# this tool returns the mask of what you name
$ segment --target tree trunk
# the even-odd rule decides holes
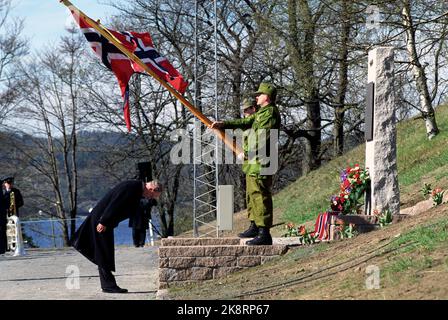
[[[313,18],[309,3],[305,0],[296,1],[288,0],[288,14],[289,38],[287,44],[288,52],[290,56],[293,68],[298,78],[298,86],[303,92],[303,98],[307,115],[306,123],[305,148],[304,161],[302,161],[302,173],[306,174],[320,166],[321,138],[321,118],[319,94],[319,90],[315,81],[314,69],[316,24]],[[298,21],[301,20],[301,28],[304,34],[304,38],[303,43],[300,43]]]
[[[174,236],[174,215],[177,198],[179,189],[182,166],[178,166],[176,170],[176,173],[174,179],[173,186],[172,195],[167,213],[168,217],[168,222],[166,228],[166,235],[169,236]]]
[[[425,121],[427,136],[429,140],[436,136],[439,132],[437,125],[434,111],[428,87],[427,79],[424,68],[421,64],[417,53],[416,42],[416,31],[413,24],[411,13],[410,2],[406,1],[402,12],[403,20],[406,30],[407,39],[406,41],[409,58],[416,82],[417,90],[418,90],[422,116]]]
[[[344,126],[345,106],[345,102],[348,84],[348,43],[350,35],[350,15],[348,5],[348,0],[342,0],[342,11],[341,15],[342,25],[342,30],[341,45],[338,58],[339,67],[338,74],[339,82],[335,102],[336,103],[334,117],[333,137],[334,155],[339,156],[343,154],[344,148]]]
[[[71,78],[70,79],[70,97],[72,105],[71,114],[72,126],[70,138],[71,154],[71,162],[72,166],[71,171],[67,171],[67,178],[70,183],[68,187],[68,191],[70,195],[70,219],[70,245],[72,241],[76,230],[77,203],[78,197],[78,182],[77,159],[77,127],[78,119],[77,114],[78,110],[77,99],[76,94],[74,88],[74,76],[73,67],[75,63],[72,55],[72,61],[70,71]]]
[[[61,220],[62,228],[62,235],[63,245],[64,247],[68,247],[70,244],[69,233],[68,229],[69,230],[67,222],[67,220]]]
[[[344,148],[344,120],[345,114],[344,107],[338,104],[335,108],[334,119],[333,135],[334,153],[335,156],[339,156],[343,154]]]
[[[307,137],[305,141],[305,161],[302,162],[302,173],[306,174],[320,167],[321,162],[320,158],[321,144],[321,124],[320,105],[316,91],[316,95],[314,99],[305,103],[307,111],[307,127],[308,133]]]

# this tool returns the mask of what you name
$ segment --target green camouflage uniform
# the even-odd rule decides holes
[[[260,172],[262,165],[254,153],[257,148],[257,134],[260,129],[264,129],[266,134],[266,140],[258,142],[259,147],[267,142],[267,146],[269,151],[269,145],[270,129],[280,129],[280,121],[281,121],[279,109],[272,103],[264,107],[260,108],[257,112],[246,118],[224,121],[224,129],[238,129],[247,130],[243,136],[243,147],[246,157],[251,155],[252,159],[246,159],[243,165],[243,170],[246,174],[246,198],[248,214],[248,218],[252,221],[259,227],[264,227],[268,228],[272,227],[273,221],[273,210],[271,189],[272,183],[272,175],[261,175]],[[252,129],[252,134],[248,134],[248,129]]]

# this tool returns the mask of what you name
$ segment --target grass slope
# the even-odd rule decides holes
[[[191,285],[169,288],[170,296],[174,299],[448,299],[448,219],[446,215],[448,205],[444,204],[418,215],[376,231],[360,235],[355,238],[292,249],[287,254],[264,265],[230,275],[222,279]],[[398,163],[401,204],[404,208],[424,199],[420,191],[424,183],[431,183],[433,187],[448,188],[448,106],[441,106],[436,109],[437,122],[441,133],[430,142],[426,138],[424,123],[422,119],[413,119],[398,124]],[[338,191],[340,170],[348,165],[359,164],[364,165],[364,144],[294,182],[274,197],[275,221],[313,224],[318,213],[327,209],[330,196]],[[380,276],[380,289],[367,289],[366,284],[369,278],[368,266],[376,267]],[[247,225],[244,211],[236,215],[236,227],[234,232],[224,234],[231,237]],[[283,232],[285,226],[279,225],[272,232],[277,236]]]
[[[436,112],[438,125],[441,133],[429,142],[426,138],[425,128],[423,119],[413,119],[399,123],[397,133],[397,148],[399,180],[402,208],[411,205],[424,199],[419,191],[425,182],[431,183],[433,187],[438,186],[448,188],[448,180],[446,176],[448,169],[448,106],[439,106]],[[363,144],[326,164],[319,169],[300,178],[280,192],[274,198],[274,205],[282,214],[282,219],[285,223],[290,221],[299,224],[314,219],[318,213],[328,209],[331,195],[338,193],[340,171],[344,168],[358,163],[363,167],[365,162],[365,145]]]
[[[292,249],[285,256],[277,258],[269,263],[233,274],[221,279],[201,283],[170,288],[170,298],[175,299],[285,299],[423,299],[448,299],[448,232],[447,204],[433,208],[429,211],[376,231],[360,235],[354,238]],[[379,288],[368,287],[366,283],[372,283],[370,268],[378,270]]]

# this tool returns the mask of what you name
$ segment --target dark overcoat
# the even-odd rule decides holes
[[[75,234],[73,244],[74,248],[94,263],[106,270],[115,271],[114,246],[114,230],[120,222],[131,217],[136,211],[143,193],[143,182],[136,180],[128,180],[120,183],[113,188],[96,204],[91,213],[85,220],[78,229]],[[107,227],[105,232],[99,233],[96,230],[98,222]]]
[[[19,216],[19,208],[23,206],[24,204],[23,198],[19,189],[13,187],[10,191],[3,190],[3,193],[4,203],[7,208],[9,208],[11,199],[10,201],[11,192],[14,192],[14,196],[16,208],[16,214],[18,218]]]
[[[149,221],[151,218],[151,211],[152,207],[157,205],[157,201],[154,199],[149,199],[143,198],[142,200],[141,198],[136,214],[130,217],[128,226],[134,229],[145,230],[149,229]]]
[[[6,228],[7,222],[7,218],[6,205],[5,205],[3,197],[0,197],[0,254],[2,254],[6,252],[7,245]]]

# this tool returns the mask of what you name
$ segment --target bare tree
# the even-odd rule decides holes
[[[28,53],[27,42],[20,37],[23,29],[23,20],[17,19],[11,22],[10,14],[11,6],[11,0],[0,0],[0,125],[11,111],[18,98],[18,91],[16,86],[18,82],[17,76],[11,68],[16,61]]]
[[[422,116],[425,122],[428,139],[431,139],[439,133],[436,121],[434,109],[432,104],[432,100],[428,85],[428,82],[425,69],[421,62],[421,58],[417,50],[416,27],[414,20],[411,14],[412,2],[411,0],[405,0],[403,3],[402,15],[403,23],[406,33],[406,46],[412,71],[414,74],[417,90],[418,90]],[[444,39],[440,39],[440,46],[437,55],[439,55],[442,44],[443,46]],[[446,38],[446,24],[443,31]],[[436,62],[438,61],[438,57],[436,55]]]
[[[22,90],[23,103],[16,111],[14,116],[19,119],[26,119],[27,127],[23,128],[24,132],[33,134],[30,138],[30,143],[24,146],[16,146],[23,156],[35,170],[36,179],[41,182],[40,193],[33,195],[42,199],[41,203],[43,211],[61,220],[64,244],[68,245],[76,227],[75,220],[77,212],[78,201],[77,136],[79,124],[82,120],[79,115],[79,106],[83,89],[82,73],[84,73],[82,59],[82,42],[71,30],[71,36],[63,37],[59,45],[60,50],[50,49],[37,56],[32,63],[23,64],[20,68],[20,74],[23,81]],[[68,218],[72,219],[69,227]]]

